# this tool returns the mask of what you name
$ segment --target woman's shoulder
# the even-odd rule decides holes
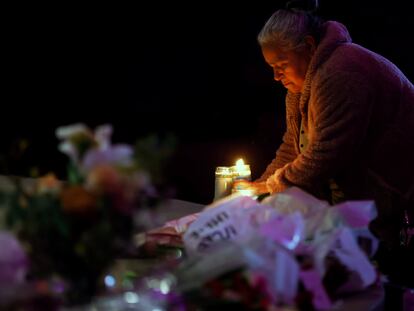
[[[340,72],[348,73],[351,75],[356,74],[369,75],[373,75],[375,76],[382,73],[400,72],[400,70],[389,60],[383,56],[360,45],[353,43],[344,43],[346,44],[339,45],[332,53],[325,63],[321,67],[320,73],[327,72],[325,73]]]
[[[353,80],[357,83],[368,83],[376,87],[387,85],[390,87],[395,83],[399,85],[402,79],[407,80],[401,70],[389,60],[379,54],[353,43],[347,43],[338,47],[325,62],[318,69],[315,74],[313,81],[314,86],[326,83],[326,81],[337,80],[346,81],[349,85]]]

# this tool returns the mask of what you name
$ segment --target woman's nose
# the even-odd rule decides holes
[[[274,80],[279,81],[280,81],[283,75],[279,70],[275,69],[274,72]]]

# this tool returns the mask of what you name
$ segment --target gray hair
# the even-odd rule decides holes
[[[294,50],[300,48],[304,43],[305,37],[309,35],[313,36],[317,42],[319,41],[322,23],[322,19],[315,15],[306,11],[294,9],[280,9],[273,14],[265,24],[259,34],[257,39],[261,46],[276,46],[285,51]]]

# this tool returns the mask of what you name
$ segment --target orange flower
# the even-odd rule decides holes
[[[64,189],[61,194],[62,207],[65,212],[74,213],[81,213],[90,212],[96,210],[97,206],[97,200],[95,196],[86,190],[81,186],[75,185],[77,186],[72,186]]]
[[[115,167],[108,165],[99,165],[92,170],[87,177],[86,187],[92,191],[100,193],[104,192],[108,193],[112,193],[120,191],[122,180],[121,176]]]
[[[61,182],[57,179],[54,173],[48,173],[48,174],[44,176],[39,178],[37,188],[38,186],[38,192],[40,193],[44,193],[48,192],[55,193],[59,191],[61,186]]]

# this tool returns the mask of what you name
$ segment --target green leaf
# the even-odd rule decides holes
[[[67,174],[68,182],[71,184],[82,184],[84,180],[84,178],[80,171],[79,170],[77,165],[75,164],[77,163],[70,162],[68,165],[67,170]]]

